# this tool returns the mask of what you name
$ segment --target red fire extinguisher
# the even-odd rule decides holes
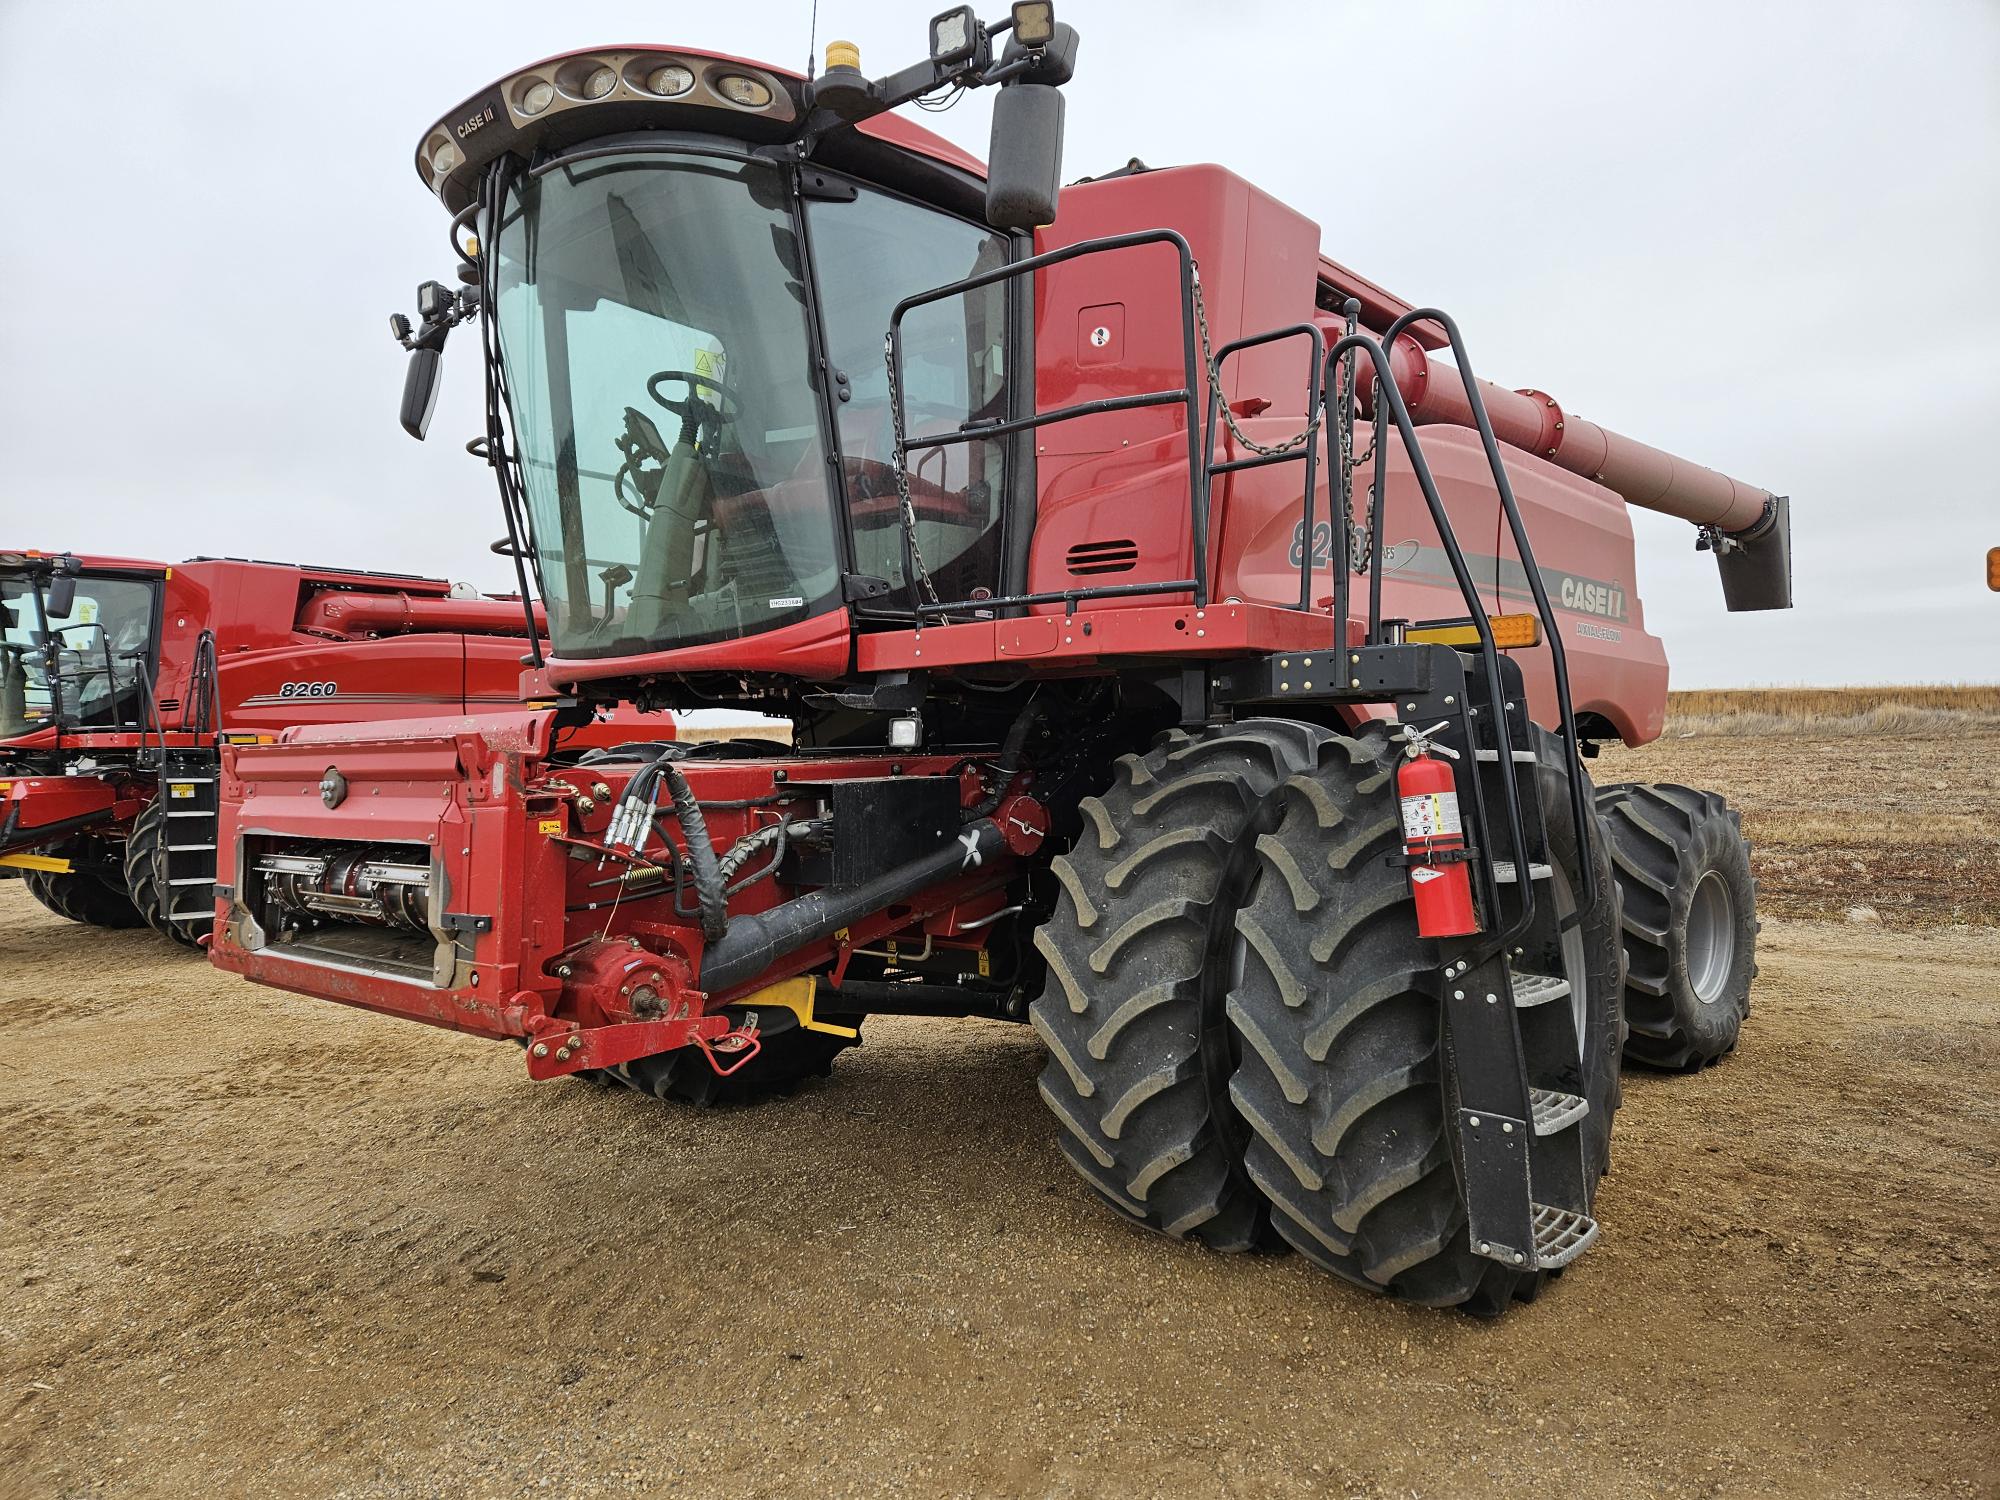
[[[1466,847],[1453,769],[1432,751],[1456,759],[1457,752],[1445,746],[1433,746],[1429,740],[1447,725],[1441,722],[1427,730],[1403,729],[1406,759],[1397,771],[1397,792],[1400,804],[1405,849],[1420,936],[1433,938],[1468,935],[1481,930],[1472,901],[1470,874],[1464,855]]]

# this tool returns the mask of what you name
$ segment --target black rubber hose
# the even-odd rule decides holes
[[[998,779],[994,790],[971,811],[968,821],[989,817],[998,808],[1019,768],[1027,740],[1035,722],[1035,693],[1031,695],[1010,728],[998,760]]]
[[[708,833],[700,804],[683,773],[670,760],[659,762],[659,771],[666,779],[686,845],[705,939],[712,944],[722,937],[728,926],[726,884]]]
[[[936,884],[975,871],[1006,855],[1003,832],[991,821],[982,818],[965,826],[957,839],[932,852],[854,886],[822,888],[760,912],[740,914],[731,924],[727,940],[710,944],[703,954],[699,983],[703,989],[723,993],[754,978],[779,959]]]

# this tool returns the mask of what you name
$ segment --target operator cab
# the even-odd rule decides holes
[[[0,552],[0,742],[56,727],[65,730],[137,730],[146,723],[143,696],[157,663],[161,590],[160,577],[88,567],[72,556]]]
[[[469,103],[426,136],[418,170],[459,217],[454,232],[477,288],[454,294],[431,282],[420,295],[421,331],[398,317],[394,330],[413,354],[404,425],[421,437],[434,396],[438,352],[450,327],[484,313],[489,387],[487,451],[511,455],[499,468],[514,550],[538,578],[557,657],[637,657],[758,635],[858,604],[907,619],[919,580],[930,598],[978,599],[1002,593],[1008,515],[1032,514],[1032,458],[1017,431],[918,450],[899,485],[895,399],[900,394],[906,439],[957,434],[1033,412],[1031,383],[1009,368],[1010,332],[1027,325],[1020,280],[1000,281],[907,311],[899,329],[900,393],[892,388],[883,340],[901,301],[1000,268],[1031,253],[1030,228],[1053,217],[1060,142],[1060,84],[1073,66],[1075,35],[1037,3],[988,28],[966,7],[934,20],[930,61],[869,83],[846,44],[830,46],[828,72],[808,81],[679,48],[575,54],[530,68]],[[924,92],[1000,82],[993,168],[982,185],[969,158],[885,111]]]

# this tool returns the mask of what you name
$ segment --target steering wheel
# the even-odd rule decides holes
[[[740,393],[736,389],[709,376],[687,371],[669,369],[656,372],[647,382],[647,392],[657,404],[685,420],[704,421],[712,417],[716,421],[734,421],[741,415],[743,404]],[[672,400],[661,393],[660,386],[668,383],[679,383],[688,386],[688,396]],[[705,388],[716,393],[722,399],[713,405],[696,394],[698,388]]]

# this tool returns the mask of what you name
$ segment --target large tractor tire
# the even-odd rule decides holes
[[[55,914],[71,921],[104,928],[123,929],[144,925],[144,919],[131,902],[123,888],[88,870],[80,869],[62,873],[30,870],[23,873],[23,883],[34,898]]]
[[[1255,840],[1275,824],[1278,788],[1313,764],[1328,731],[1280,720],[1254,720],[1197,735],[1167,734],[1145,755],[1122,756],[1109,789],[1081,803],[1084,826],[1072,851],[1052,861],[1061,891],[1056,909],[1034,938],[1048,965],[1047,984],[1030,1015],[1050,1054],[1039,1089],[1061,1127],[1060,1148],[1072,1167],[1101,1198],[1139,1225],[1231,1252],[1269,1244],[1267,1205],[1240,1165],[1247,1132],[1228,1101],[1228,1082],[1236,1062],[1223,1012],[1235,914],[1254,867]]]
[[[1713,1064],[1735,1048],[1750,1005],[1750,988],[1755,977],[1756,889],[1739,815],[1717,794],[1671,784],[1619,784],[1598,789],[1597,805],[1609,832],[1614,870],[1623,894],[1623,939],[1628,959],[1625,1006],[1630,1032],[1624,1051],[1627,1060],[1664,1071],[1695,1071]]]
[[[724,1076],[716,1071],[700,1048],[691,1046],[641,1059],[588,1075],[599,1081],[614,1080],[663,1101],[704,1107],[753,1104],[770,1098],[789,1096],[810,1079],[828,1077],[835,1057],[860,1040],[802,1028],[785,1011],[762,1011],[767,1024],[760,1034],[760,1049],[751,1059]],[[732,1059],[722,1055],[723,1066],[730,1066]]]
[[[1537,1293],[1547,1272],[1522,1272],[1475,1253],[1469,1244],[1454,1121],[1456,1088],[1437,996],[1438,947],[1418,935],[1406,869],[1388,861],[1402,849],[1394,775],[1398,749],[1380,727],[1331,743],[1318,769],[1287,784],[1282,821],[1258,842],[1259,874],[1238,920],[1237,979],[1228,997],[1229,1020],[1242,1039],[1231,1097],[1255,1133],[1245,1158],[1249,1174],[1271,1201],[1278,1234],[1316,1263],[1367,1290],[1492,1317]],[[1618,1104],[1620,961],[1616,889],[1595,817],[1580,839],[1570,817],[1567,784],[1553,740],[1540,735],[1539,785],[1557,877],[1537,888],[1572,913],[1585,859],[1595,863],[1602,899],[1565,940],[1562,966],[1580,1039],[1585,1177],[1591,1193],[1607,1165],[1611,1121]]]
[[[171,889],[166,882],[164,838],[165,808],[157,797],[141,811],[128,833],[124,862],[125,888],[131,904],[146,924],[180,944],[195,949],[214,926],[211,913],[196,919],[168,919]]]

